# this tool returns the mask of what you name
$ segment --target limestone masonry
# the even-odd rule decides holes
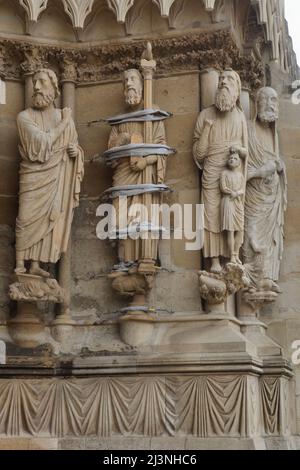
[[[300,449],[300,74],[284,14],[284,0],[0,0],[0,449]]]

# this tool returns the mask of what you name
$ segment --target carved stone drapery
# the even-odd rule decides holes
[[[260,378],[244,375],[227,374],[213,375],[176,376],[112,377],[73,379],[0,379],[0,407],[1,411],[0,434],[7,436],[21,436],[25,434],[32,436],[98,436],[105,437],[113,435],[158,436],[167,436],[184,435],[198,437],[242,437],[263,435],[272,436],[286,435],[287,431],[288,409],[287,380],[278,376]],[[257,424],[261,406],[264,411],[264,430]]]

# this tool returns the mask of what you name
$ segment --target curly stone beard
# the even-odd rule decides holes
[[[236,106],[237,98],[237,94],[226,88],[219,88],[216,94],[215,103],[215,104],[218,110],[222,112],[226,112],[230,111]]]
[[[125,101],[128,106],[136,106],[140,104],[142,100],[142,91],[135,88],[131,88],[131,89],[125,91]]]
[[[33,95],[33,107],[37,109],[44,109],[46,108],[54,102],[54,96],[51,92],[47,93],[39,92]]]
[[[278,120],[279,116],[279,111],[277,110],[265,109],[265,110],[258,112],[258,116],[259,120],[263,123],[272,123]]]

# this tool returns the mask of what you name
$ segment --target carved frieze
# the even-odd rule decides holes
[[[253,426],[255,419],[252,412],[259,413],[259,402],[264,410],[264,431],[266,435],[278,436],[287,433],[288,396],[286,392],[287,380],[278,376],[262,378],[259,391],[259,378],[242,375],[224,375],[180,376],[112,377],[77,379],[0,379],[0,402],[1,412],[0,431],[1,435],[16,436],[28,435],[61,437],[66,436],[91,436],[95,435],[105,437],[116,435],[156,436],[189,435],[196,437],[243,437],[257,435],[257,426]],[[257,407],[247,405],[254,402]]]
[[[98,82],[109,79],[119,79],[120,75],[125,69],[134,68],[139,66],[137,58],[141,56],[145,45],[143,41],[135,41],[129,49],[127,44],[119,44],[99,46],[91,48],[83,46],[71,48],[62,48],[52,45],[43,46],[5,39],[0,41],[0,46],[4,48],[5,78],[20,79],[23,73],[36,68],[37,64],[60,64],[62,55],[72,56],[77,72],[77,83],[84,83]],[[252,56],[243,56],[236,44],[229,30],[152,40],[154,54],[157,60],[157,69],[162,73],[192,70],[201,70],[208,67],[212,67],[220,70],[230,66],[239,72],[244,86],[247,86],[253,90],[257,88],[262,84],[264,73],[262,64]]]

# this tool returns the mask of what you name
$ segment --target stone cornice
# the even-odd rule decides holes
[[[108,44],[95,46],[69,47],[60,47],[56,45],[36,44],[29,42],[0,38],[0,50],[3,50],[3,57],[2,73],[8,79],[21,79],[24,74],[32,73],[41,66],[48,66],[62,71],[62,79],[75,81],[79,84],[99,82],[119,78],[121,73],[128,68],[139,66],[139,59],[145,47],[145,40],[140,40],[129,43]],[[154,39],[152,41],[154,53],[157,60],[157,68],[161,74],[179,71],[202,70],[208,67],[219,69],[231,67],[240,73],[244,85],[254,90],[261,85],[264,77],[263,67],[258,59],[251,55],[244,56],[239,49],[230,30],[226,29],[198,34],[192,34]]]

